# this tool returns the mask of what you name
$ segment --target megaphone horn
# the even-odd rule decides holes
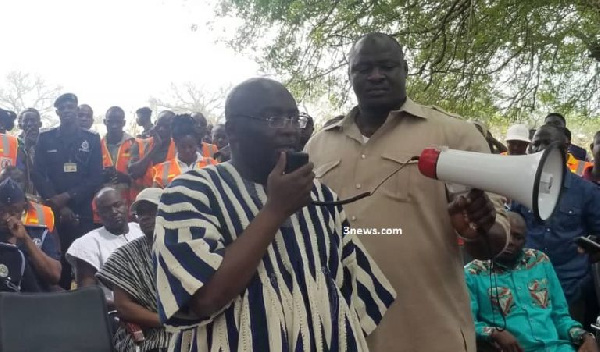
[[[519,156],[505,156],[486,153],[472,152],[442,148],[427,148],[423,150],[419,160],[418,167],[422,175],[449,183],[454,183],[480,189],[488,192],[495,193],[516,201],[532,210],[539,220],[546,220],[552,215],[561,195],[566,170],[566,154],[564,148],[556,143],[551,145],[543,151],[529,155]]]

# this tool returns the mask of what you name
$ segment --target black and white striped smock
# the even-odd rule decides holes
[[[153,312],[157,312],[157,297],[156,282],[152,262],[152,247],[147,238],[143,236],[121,247],[114,252],[96,275],[104,283],[111,289],[115,286],[119,287],[131,296],[136,303]],[[168,347],[170,335],[164,328],[150,328],[143,330],[145,339],[139,346],[141,351]],[[115,334],[114,341],[117,352],[137,352],[133,338],[123,327],[119,327]]]
[[[268,200],[264,186],[244,180],[229,162],[186,173],[175,180],[163,193],[156,224],[154,249],[160,318],[173,334],[170,351],[251,351],[264,352],[299,351],[368,351],[365,336],[373,331],[394,299],[396,293],[355,236],[344,234],[343,227],[349,226],[341,207],[321,207],[310,205],[293,215],[279,230],[258,267],[257,272],[244,291],[218,312],[209,317],[199,318],[188,309],[192,295],[209,281],[222,262],[225,250],[247,227]],[[329,188],[315,181],[312,193],[312,199],[332,200],[336,197]]]

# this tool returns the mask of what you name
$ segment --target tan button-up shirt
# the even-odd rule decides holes
[[[397,298],[380,325],[368,339],[371,351],[441,352],[476,351],[474,327],[457,238],[447,212],[448,199],[444,183],[421,175],[417,167],[417,162],[413,161],[383,184],[374,195],[344,206],[352,228],[393,234],[359,235],[361,240],[397,292]],[[330,187],[343,199],[374,189],[381,181],[413,156],[418,156],[425,147],[438,146],[470,151],[489,152],[489,148],[475,127],[435,107],[422,106],[408,99],[400,110],[391,112],[384,124],[365,142],[355,122],[358,109],[354,109],[342,120],[318,133],[307,144],[306,149],[315,165],[315,173],[318,179]],[[503,199],[495,195],[489,195],[497,209],[497,221],[508,233],[509,225],[503,209]]]

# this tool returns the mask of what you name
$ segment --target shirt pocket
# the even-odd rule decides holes
[[[378,169],[377,174],[381,176],[378,177],[378,182],[375,187],[381,182],[385,181],[380,187],[379,192],[392,199],[400,201],[407,201],[409,197],[411,175],[417,170],[417,165],[418,161],[409,159],[413,156],[404,152],[392,151],[384,151],[381,155],[381,160],[380,165],[377,166]],[[387,181],[384,179],[390,177]],[[396,172],[393,176],[389,176]],[[399,171],[396,171],[401,168],[403,168]]]
[[[581,225],[581,220],[582,212],[581,208],[567,202],[563,204],[560,204],[555,221],[559,228],[565,232],[569,232],[578,230]]]
[[[341,161],[342,160],[339,159],[328,162],[327,162],[320,166],[314,169],[315,177],[320,180],[319,181],[326,176],[334,173],[336,171],[334,171],[339,165]]]
[[[498,286],[488,289],[488,295],[492,304],[492,309],[495,311],[499,311],[503,316],[508,316],[512,310],[515,306],[514,294],[510,288]]]
[[[550,303],[550,298],[548,290],[548,284],[547,279],[537,279],[529,282],[527,287],[532,300],[533,305],[545,309],[549,307]]]

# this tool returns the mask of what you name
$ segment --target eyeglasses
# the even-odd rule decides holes
[[[238,115],[238,116],[252,119],[261,121],[265,121],[268,123],[268,127],[272,128],[277,129],[283,128],[289,126],[296,128],[303,129],[307,126],[310,116],[305,113],[300,113],[296,116],[287,116],[289,117],[281,116],[275,116],[264,118],[247,115]]]

